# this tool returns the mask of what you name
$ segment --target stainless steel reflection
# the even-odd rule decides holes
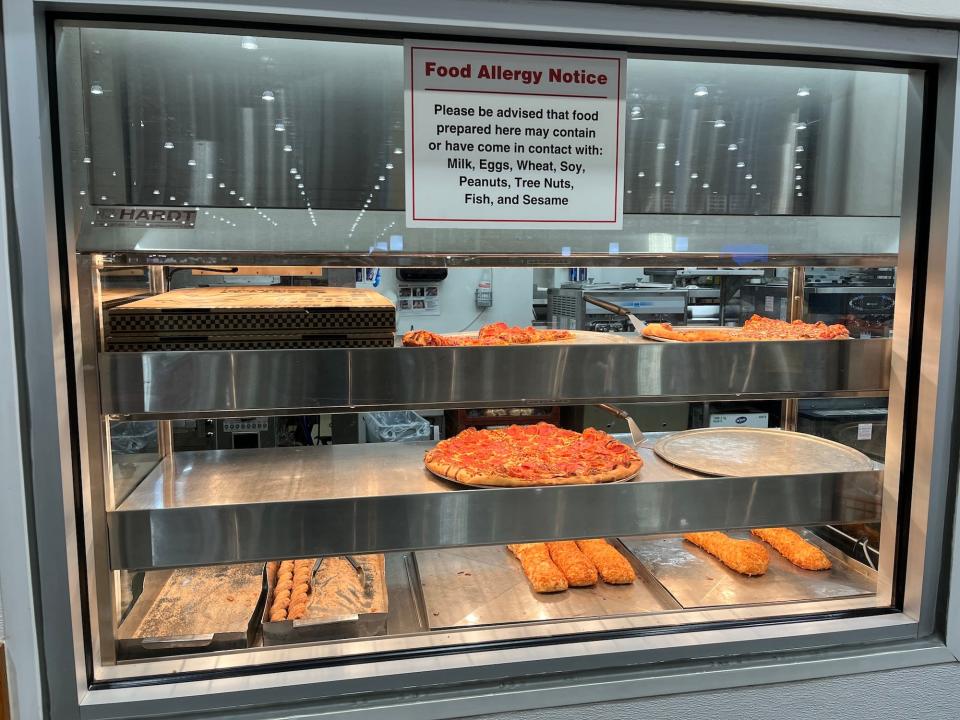
[[[132,353],[100,353],[102,410],[105,414],[179,417],[258,412],[275,414],[305,408],[347,409],[395,407],[483,407],[553,403],[593,403],[597,401],[765,397],[876,394],[885,392],[888,386],[890,341],[885,338],[847,341],[690,344],[639,342],[621,344],[463,348],[421,348]]]
[[[369,198],[371,209],[399,209],[404,205],[403,156],[403,107],[402,48],[395,44],[258,36],[258,50],[244,50],[234,35],[85,26],[81,31],[84,76],[97,93],[86,93],[91,151],[76,146],[75,153],[91,152],[92,189],[111,204],[141,204],[279,207],[304,207],[359,210]],[[907,82],[903,73],[816,67],[681,61],[646,57],[630,59],[627,66],[625,201],[626,213],[894,215],[898,212]],[[303,75],[303,67],[324,68],[320,76]],[[805,97],[797,96],[797,87],[813,88]],[[693,91],[699,84],[710,90],[698,96]],[[292,182],[291,167],[302,177]],[[372,222],[360,214],[360,225]]]
[[[423,467],[422,456],[431,443],[388,444],[225,451],[175,454],[175,475],[165,477],[163,463],[108,517],[112,566],[117,569],[173,567],[294,557],[525,542],[564,538],[639,535],[707,529],[877,521],[879,514],[880,472],[862,472],[735,478],[685,479],[644,450],[646,465],[637,481],[609,485],[461,490],[433,476]]]
[[[260,211],[250,207],[200,211],[195,229],[131,227],[105,227],[91,224],[96,208],[87,209],[78,243],[81,252],[124,253],[152,263],[223,264],[272,264],[377,265],[462,264],[477,256],[476,265],[645,265],[662,258],[661,264],[757,266],[772,263],[782,264],[793,258],[808,266],[832,265],[882,267],[895,266],[900,234],[899,220],[894,217],[760,217],[647,214],[626,216],[621,232],[578,230],[537,230],[535,234],[504,230],[459,230],[405,227],[405,213],[384,211],[366,213],[366,224],[354,230],[355,212],[332,210],[314,214],[321,220],[315,228],[307,210],[269,210],[269,216],[276,225],[264,229]],[[503,256],[501,263],[491,261],[491,257]]]

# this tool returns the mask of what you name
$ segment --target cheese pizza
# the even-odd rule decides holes
[[[425,454],[425,465],[434,474],[469,485],[509,487],[605,483],[629,478],[639,471],[643,463],[635,450],[602,431],[589,428],[580,433],[541,422],[534,425],[478,430],[470,427],[452,438],[442,441]]]

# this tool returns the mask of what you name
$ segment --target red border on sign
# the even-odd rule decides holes
[[[412,217],[413,221],[507,223],[517,222],[534,223],[605,224],[617,223],[619,181],[620,115],[622,60],[618,57],[597,56],[471,49],[467,48],[444,48],[421,46],[410,46],[410,146]],[[418,217],[416,213],[415,166],[416,147],[415,142],[414,99],[414,54],[415,50],[422,50],[529,56],[600,60],[617,61],[617,94],[614,189],[613,198],[613,218],[609,220],[578,220],[459,218]],[[538,93],[510,92],[424,88],[425,92],[467,92],[508,95],[524,95],[535,96],[548,94]],[[550,95],[552,97],[603,98],[607,96],[558,95]]]

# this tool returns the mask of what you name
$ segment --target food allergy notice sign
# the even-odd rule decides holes
[[[411,227],[562,228],[620,229],[622,225],[625,54],[586,51],[406,41],[405,50],[406,223]]]

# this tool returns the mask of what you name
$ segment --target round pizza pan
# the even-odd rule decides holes
[[[721,332],[738,330],[741,328],[721,328],[709,326],[689,326],[685,327],[674,327],[673,330],[677,332],[689,332],[705,330],[719,331]],[[668,343],[682,343],[691,341],[678,340],[648,335],[641,336],[646,340]],[[742,339],[732,336],[730,341],[737,341]],[[719,342],[717,341],[709,341],[712,342]]]
[[[440,474],[425,468],[436,477],[465,489],[514,489],[533,488],[556,487],[567,487],[575,485],[603,485],[629,482],[635,479],[639,474],[639,470],[632,475],[621,479],[599,483],[572,483],[560,485],[539,485],[533,484],[527,485],[522,488],[515,488],[498,485],[490,485],[470,484],[462,482]]]
[[[706,475],[723,476],[756,476],[861,471],[875,470],[874,463],[864,454],[850,447],[812,435],[775,429],[739,428],[706,428],[679,432],[662,438],[652,447],[655,453],[671,464]]]

